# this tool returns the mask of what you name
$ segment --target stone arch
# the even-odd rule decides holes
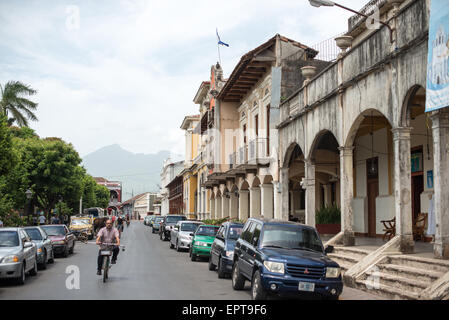
[[[239,187],[239,190],[247,190],[249,189],[249,185],[248,181],[244,180],[243,179]]]
[[[365,118],[370,117],[371,115],[384,117],[383,118],[388,122],[389,127],[393,127],[391,122],[382,112],[377,109],[372,108],[366,110],[359,114],[353,122],[344,140],[344,146],[347,147],[352,147],[353,145],[358,131]]]
[[[261,183],[259,177],[258,176],[254,177],[254,178],[251,185],[252,187],[256,187],[260,186]]]
[[[291,162],[295,157],[294,157],[298,152],[303,153],[303,149],[298,143],[294,142],[289,145],[284,154],[282,165],[282,167],[287,168],[289,167]]]
[[[272,183],[273,179],[274,178],[270,175],[265,175],[262,180],[262,181],[263,184],[267,184]]]
[[[402,104],[398,126],[401,127],[410,127],[410,121],[416,113],[414,110],[416,106],[420,107],[423,104],[425,104],[425,88],[420,85],[414,85],[407,91],[406,95]],[[418,103],[417,99],[423,100]]]
[[[325,144],[332,144],[331,148],[335,145],[338,150],[339,144],[338,140],[333,132],[329,130],[325,129],[323,129],[316,134],[310,148],[309,153],[307,159],[313,159],[316,152],[319,147],[324,145]]]

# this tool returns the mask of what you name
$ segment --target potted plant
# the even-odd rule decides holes
[[[341,229],[341,212],[339,207],[334,203],[334,204],[327,206],[321,208],[316,211],[316,228],[318,232],[322,235],[333,235],[339,233]]]

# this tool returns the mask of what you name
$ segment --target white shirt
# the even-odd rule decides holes
[[[45,216],[40,216],[39,218],[39,222],[42,224],[46,222],[46,220]]]
[[[4,221],[0,220],[0,227],[3,227],[3,222]]]

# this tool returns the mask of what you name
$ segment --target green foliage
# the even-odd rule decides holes
[[[14,161],[12,146],[12,140],[11,133],[8,127],[6,117],[0,113],[0,175],[4,175],[8,173],[12,169]]]
[[[316,223],[319,224],[337,224],[341,223],[341,213],[340,209],[335,203],[329,206],[325,206],[320,209],[316,211]]]
[[[56,204],[55,209],[57,210],[57,214],[60,215],[69,215],[69,216],[73,214],[73,208],[70,208],[65,202],[61,201]]]
[[[24,139],[29,138],[39,138],[39,137],[32,128],[24,127],[20,128],[15,126],[11,126],[10,129],[12,136],[15,137]]]
[[[15,122],[21,127],[28,127],[28,120],[37,121],[37,116],[32,112],[37,109],[38,104],[26,98],[37,93],[38,92],[29,86],[18,81],[9,81],[3,86],[0,85],[0,113],[8,117],[8,124],[11,125]]]

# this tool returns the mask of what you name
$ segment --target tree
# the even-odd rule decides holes
[[[85,173],[84,169],[80,167],[81,159],[71,144],[68,144],[59,138],[43,139],[28,138],[24,139],[16,138],[14,141],[17,149],[21,156],[20,166],[26,171],[28,186],[33,192],[33,202],[43,209],[48,216],[50,212],[62,198],[69,207],[74,208],[79,201],[82,190],[82,179]]]
[[[0,113],[8,117],[8,124],[11,125],[15,122],[21,127],[28,127],[28,120],[37,121],[37,116],[32,112],[37,109],[38,104],[24,97],[33,95],[38,92],[29,86],[18,81],[8,81],[4,87],[0,86],[1,99],[0,102]]]
[[[107,187],[97,184],[96,183],[94,191],[96,196],[96,207],[105,208],[109,205],[110,195],[110,193]]]
[[[13,166],[13,160],[12,139],[11,132],[8,127],[7,124],[6,116],[0,114],[0,175],[5,175],[10,171]]]

